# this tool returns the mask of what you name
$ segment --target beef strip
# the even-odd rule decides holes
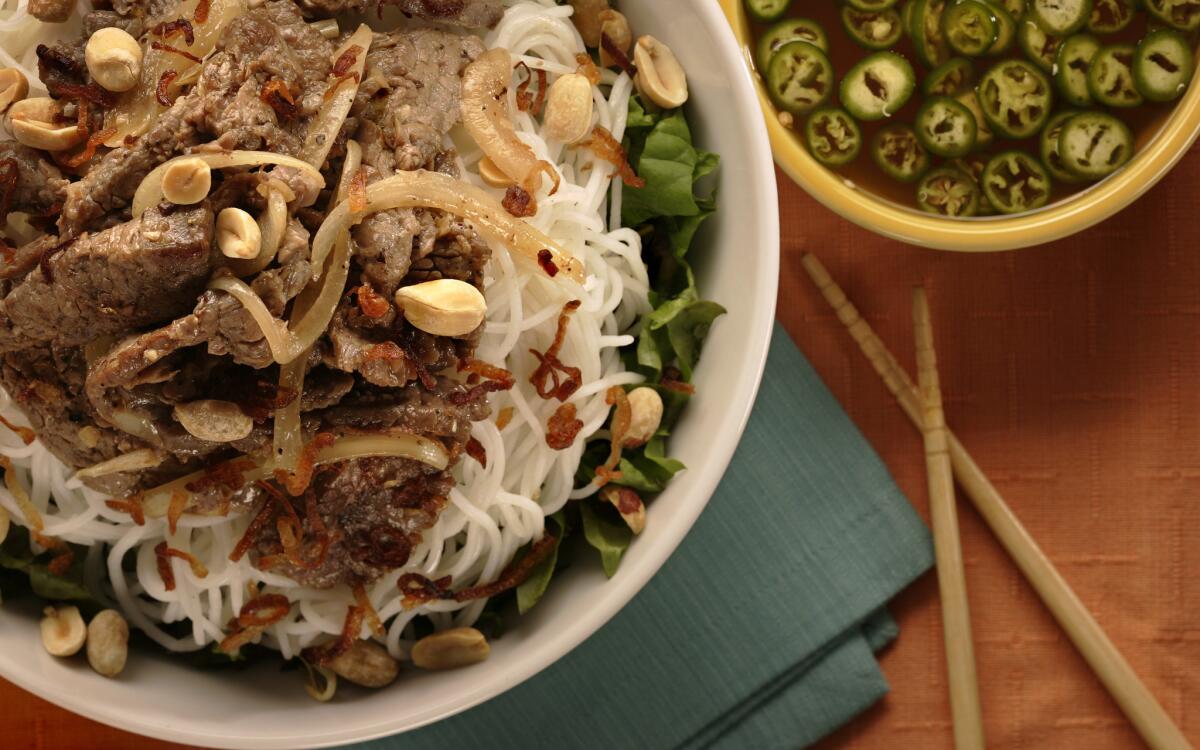
[[[349,12],[362,13],[374,12],[382,6],[394,6],[410,17],[468,28],[491,28],[501,19],[504,10],[500,0],[300,0],[305,8],[318,15],[331,16]]]
[[[50,341],[62,346],[80,345],[99,337],[170,320],[190,307],[209,277],[212,266],[210,249],[214,219],[206,204],[193,207],[175,207],[167,213],[152,207],[140,218],[98,233],[82,236],[52,254],[43,254],[40,271],[28,274],[0,303],[0,351],[11,351]]]
[[[147,20],[153,18],[161,18],[174,13],[178,5],[177,0],[111,0],[111,4],[115,12],[123,17]]]
[[[10,195],[9,205],[0,204],[0,224],[9,210],[20,211],[36,215],[47,214],[62,204],[68,182],[59,169],[38,151],[12,141],[0,141],[0,174],[15,173],[15,180],[9,193],[8,185],[0,185],[0,195]]]
[[[88,38],[99,29],[110,27],[118,28],[128,33],[136,39],[142,35],[145,25],[142,17],[121,14],[111,10],[94,10],[85,14],[83,18],[83,38]]]
[[[100,424],[94,410],[84,394],[83,385],[86,367],[81,349],[46,346],[3,354],[0,358],[0,383],[27,417],[39,438],[55,456],[71,467],[82,468],[133,450],[146,447],[145,443],[125,433]],[[138,483],[137,474],[125,473],[92,479],[87,483],[97,489],[122,494]]]
[[[91,226],[93,222],[107,213],[124,209],[129,205],[138,186],[150,171],[163,162],[200,143],[202,137],[195,124],[199,119],[202,101],[194,91],[174,101],[173,105],[159,116],[149,130],[130,145],[110,151],[95,163],[82,179],[69,185],[59,223],[60,231],[67,236],[77,235]]]
[[[415,433],[453,439],[457,444],[465,444],[469,436],[470,423],[486,418],[490,412],[485,398],[457,404],[450,400],[453,394],[465,394],[466,390],[463,385],[440,376],[433,392],[421,387],[394,389],[363,385],[358,386],[335,405],[320,412],[322,423],[326,429],[351,428],[366,430],[378,430],[396,428]]]
[[[275,0],[236,18],[224,32],[217,49],[206,61],[196,89],[202,104],[202,127],[216,136],[219,146],[232,149],[268,150],[295,155],[302,146],[308,119],[319,109],[332,63],[333,44],[305,22],[298,9],[290,0]],[[280,114],[261,97],[265,86],[272,80],[285,87],[295,102],[297,112]]]
[[[28,11],[34,18],[47,23],[62,23],[68,20],[75,5],[74,0],[29,0]]]

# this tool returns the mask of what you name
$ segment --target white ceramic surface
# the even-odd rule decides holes
[[[224,675],[197,671],[147,653],[134,653],[123,677],[113,682],[93,674],[82,659],[57,660],[40,649],[35,621],[27,614],[0,608],[0,676],[67,709],[126,730],[172,741],[223,748],[288,749],[329,746],[403,732],[450,716],[497,695],[538,673],[589,637],[632,599],[668,558],[700,514],[724,472],[748,418],[765,361],[773,319],[778,273],[779,231],[774,167],[754,87],[719,5],[711,0],[626,0],[621,5],[636,31],[655,34],[673,49],[688,72],[696,143],[721,155],[719,214],[705,227],[697,253],[702,291],[730,311],[712,329],[696,379],[698,394],[672,438],[670,450],[689,466],[650,507],[646,532],[634,542],[615,578],[606,581],[598,566],[578,565],[555,581],[546,600],[494,645],[490,660],[475,667],[443,674],[406,673],[392,688],[318,705],[305,696],[296,676],[268,668]]]

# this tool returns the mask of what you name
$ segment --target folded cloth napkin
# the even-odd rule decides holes
[[[742,443],[709,506],[674,555],[638,596],[588,641],[536,677],[477,708],[411,733],[357,746],[361,750],[444,750],[449,747],[529,748],[782,748],[792,749],[812,743],[874,703],[889,690],[873,654],[897,635],[897,627],[881,606],[933,563],[928,532],[879,460],[787,335],[777,326],[761,391]]]

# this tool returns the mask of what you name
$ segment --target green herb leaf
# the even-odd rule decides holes
[[[516,596],[518,611],[521,615],[533,608],[545,593],[556,568],[559,550],[566,531],[564,514],[561,510],[547,518],[547,532],[555,534],[556,540],[550,552],[531,572],[527,579],[516,588]]]
[[[596,506],[598,501],[586,499],[579,502],[579,506],[585,539],[589,544],[600,552],[602,564],[605,574],[610,578],[616,573],[622,558],[631,543],[633,534],[623,522],[610,520],[604,517]]]
[[[638,176],[646,182],[643,188],[624,188],[622,202],[622,222],[625,226],[634,227],[656,217],[697,215],[700,211],[693,190],[699,164],[706,175],[716,166],[713,155],[706,155],[701,166],[701,157],[692,144],[691,134],[682,110],[674,110],[661,117],[641,140],[642,134],[636,131],[630,135],[629,159]]]

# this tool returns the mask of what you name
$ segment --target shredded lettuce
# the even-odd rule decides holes
[[[87,549],[72,544],[74,556],[70,566],[61,577],[51,572],[48,566],[52,556],[49,552],[36,553],[32,550],[28,529],[13,524],[0,548],[0,568],[9,573],[3,577],[3,587],[0,591],[5,598],[16,598],[29,593],[48,601],[72,601],[87,609],[98,609],[100,604],[84,583],[84,561]]]
[[[561,510],[547,518],[547,532],[553,534],[556,540],[549,554],[533,569],[528,577],[516,588],[516,600],[519,613],[523,614],[533,607],[544,595],[557,566],[559,550],[566,531],[565,514]]]
[[[632,533],[619,517],[614,521],[602,515],[602,509],[595,503],[584,501],[579,507],[584,536],[589,545],[599,551],[604,572],[610,578],[616,573],[620,563],[632,540]]]

